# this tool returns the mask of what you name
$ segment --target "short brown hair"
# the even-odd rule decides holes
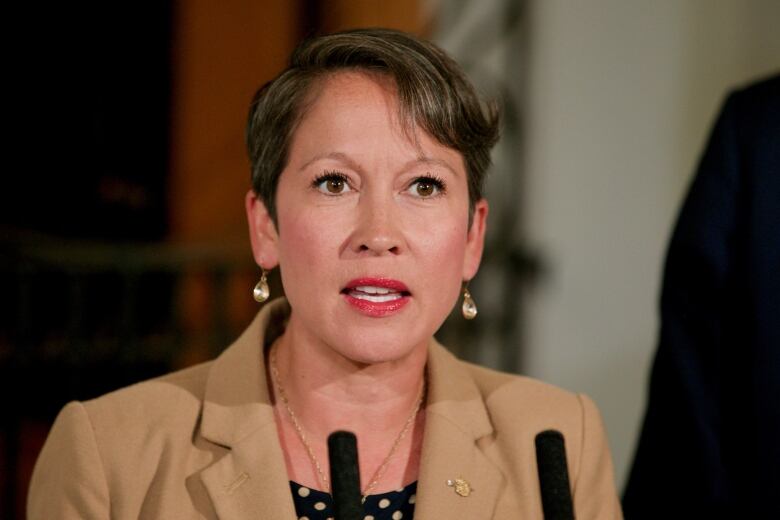
[[[254,191],[264,202],[272,218],[276,222],[275,195],[279,177],[287,163],[291,137],[303,116],[312,86],[321,77],[340,71],[354,70],[386,75],[394,81],[399,99],[400,119],[407,130],[418,124],[441,144],[459,151],[464,157],[468,179],[470,211],[482,196],[483,180],[490,163],[490,150],[498,139],[498,111],[495,103],[483,104],[458,64],[436,45],[403,32],[387,29],[356,29],[305,40],[294,50],[287,68],[257,91],[251,104],[246,134]]]

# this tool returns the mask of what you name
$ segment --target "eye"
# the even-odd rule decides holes
[[[432,176],[423,176],[415,179],[410,186],[409,189],[412,195],[421,198],[432,198],[445,192],[445,186],[442,180]]]
[[[351,191],[347,177],[341,173],[335,172],[326,172],[326,173],[318,177],[313,181],[312,186],[319,190],[320,192],[331,195],[339,195]]]

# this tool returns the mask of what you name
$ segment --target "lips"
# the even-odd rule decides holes
[[[367,277],[355,279],[349,282],[341,292],[344,296],[347,302],[360,312],[371,317],[381,317],[390,315],[400,310],[409,301],[411,294],[404,283],[396,280],[378,277]]]

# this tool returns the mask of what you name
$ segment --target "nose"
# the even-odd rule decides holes
[[[351,242],[351,250],[356,254],[373,256],[394,255],[400,254],[404,247],[403,235],[399,226],[399,221],[394,209],[394,203],[386,201],[382,202],[373,197],[373,200],[363,200],[359,203],[358,220]]]

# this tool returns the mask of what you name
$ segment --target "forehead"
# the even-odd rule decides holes
[[[344,116],[350,116],[362,112],[364,116],[372,115],[372,119],[382,119],[394,127],[399,124],[399,107],[394,80],[384,74],[359,71],[344,71],[324,75],[312,86],[303,110],[300,126],[320,118],[335,123],[343,122]]]
[[[417,124],[403,122],[394,80],[386,74],[363,71],[344,71],[330,74],[322,78],[313,86],[297,128],[292,136],[291,147],[291,160],[294,155],[329,152],[338,152],[362,154],[379,149],[388,152],[394,151],[404,155],[429,156],[433,155],[451,162],[453,167],[464,168],[462,154],[456,150],[441,144]]]
[[[315,81],[310,99],[314,103],[326,93],[336,98],[348,98],[357,94],[366,93],[377,93],[381,92],[387,101],[396,102],[396,84],[393,78],[388,74],[380,71],[362,70],[353,70],[345,69],[324,74]]]

